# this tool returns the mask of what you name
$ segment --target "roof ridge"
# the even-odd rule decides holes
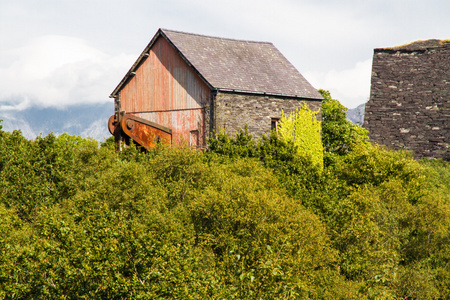
[[[160,28],[161,31],[165,33],[166,32],[170,32],[183,34],[208,38],[216,39],[233,41],[240,42],[254,43],[265,44],[269,44],[273,45],[273,43],[266,41],[260,41],[250,40],[238,39],[222,37],[207,35],[203,34],[193,33],[175,30],[168,29],[164,28]]]

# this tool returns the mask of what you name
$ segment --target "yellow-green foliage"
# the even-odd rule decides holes
[[[292,141],[297,147],[299,154],[305,156],[310,157],[313,163],[323,169],[323,147],[321,139],[321,123],[316,117],[319,111],[312,112],[307,103],[301,103],[303,104],[288,116],[282,111],[282,117],[279,123],[278,131],[282,138],[288,142]]]

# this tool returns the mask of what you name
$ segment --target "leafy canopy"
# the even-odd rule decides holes
[[[338,100],[332,98],[330,92],[320,89],[319,92],[324,98],[322,105],[322,136],[323,146],[326,152],[342,155],[347,153],[352,150],[352,147],[359,143],[367,143],[368,137],[368,133],[366,129],[354,124],[347,120],[346,115],[347,108],[342,105]]]
[[[321,122],[316,118],[319,111],[313,112],[310,109],[307,103],[303,102],[296,110],[287,115],[282,111],[282,117],[279,122],[278,128],[278,132],[286,142],[292,142],[296,147],[299,154],[310,158],[312,163],[317,165],[319,168],[323,168],[323,148],[321,138]]]

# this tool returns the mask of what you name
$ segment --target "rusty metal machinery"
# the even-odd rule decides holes
[[[141,146],[148,150],[154,147],[158,143],[172,143],[172,131],[171,129],[131,114],[127,114],[122,111],[111,116],[108,121],[108,128],[111,134],[114,135],[117,146],[118,145],[117,149],[120,150],[121,142],[124,141],[126,145],[129,145],[130,139]]]

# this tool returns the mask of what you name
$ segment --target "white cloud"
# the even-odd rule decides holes
[[[9,101],[9,103],[1,105],[0,106],[0,111],[4,112],[7,111],[16,111],[16,110],[20,111],[25,109],[31,106],[31,104],[27,96],[26,96],[22,99],[21,99],[15,103],[10,103],[14,101]],[[0,102],[1,104],[1,100]]]
[[[0,109],[19,109],[29,105],[56,106],[108,101],[108,96],[159,27],[225,37],[268,41],[273,43],[315,87],[327,89],[346,106],[352,107],[366,101],[369,96],[370,82],[370,64],[373,48],[399,45],[419,39],[436,38],[448,38],[450,1],[437,0],[421,1],[410,1],[405,7],[404,0],[333,1],[329,0],[216,0],[212,6],[209,0],[169,0],[165,1],[131,0],[125,3],[119,0],[71,1],[42,1],[24,0],[20,1],[0,1],[0,28],[8,28],[0,32]],[[137,52],[132,55],[119,54],[123,52]]]
[[[108,55],[89,46],[84,40],[71,37],[51,35],[46,35],[34,39],[21,48],[0,52],[0,101],[2,109],[13,109],[20,110],[34,105],[46,107],[57,107],[61,108],[71,105],[87,103],[97,103],[106,102],[110,93],[137,56],[121,54],[116,56]]]
[[[327,90],[329,90],[333,98],[337,99],[345,106],[349,108],[353,108],[363,103],[367,102],[370,92],[371,69],[372,65],[372,58],[364,61],[356,63],[356,64],[353,68],[339,71],[333,70],[326,72],[313,72],[305,73],[304,75],[311,84],[317,88],[321,88]]]

